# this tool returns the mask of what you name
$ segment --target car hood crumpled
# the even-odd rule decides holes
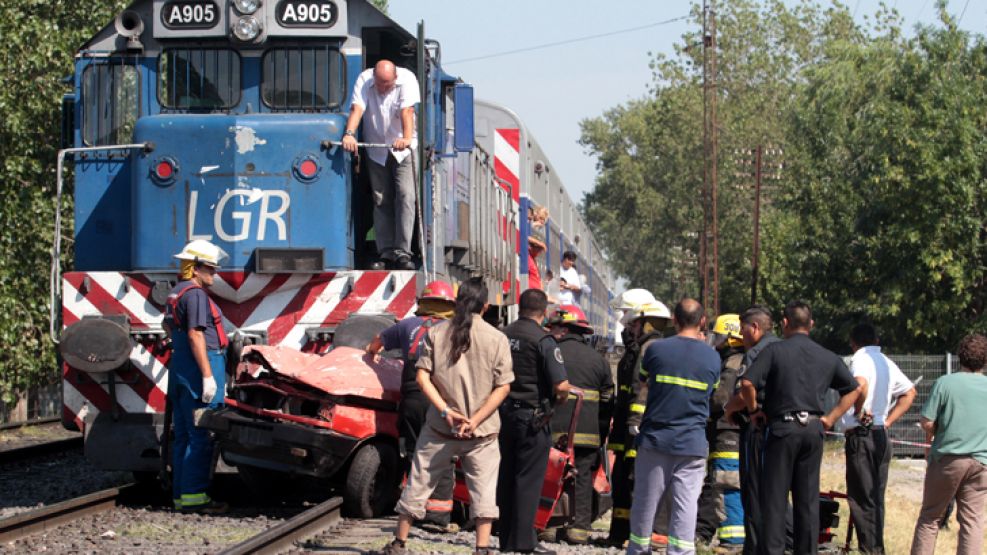
[[[400,400],[402,361],[388,358],[379,358],[377,362],[363,350],[349,347],[338,347],[324,355],[305,353],[289,347],[253,345],[244,347],[239,372],[247,372],[256,377],[265,370],[284,376],[334,396],[352,396],[396,402]]]

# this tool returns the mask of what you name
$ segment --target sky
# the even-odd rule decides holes
[[[691,2],[684,0],[612,0],[608,2],[577,0],[389,0],[389,15],[413,33],[418,22],[424,19],[427,36],[441,42],[443,69],[474,85],[476,96],[508,106],[518,113],[543,148],[575,201],[579,202],[593,186],[597,162],[578,144],[580,120],[601,116],[606,110],[646,95],[652,78],[649,51],[674,55],[673,45],[694,25],[689,19],[668,22],[689,15]],[[951,0],[948,11],[962,17],[959,27],[977,33],[987,32],[987,0]],[[895,7],[904,19],[906,30],[918,23],[936,23],[936,0],[884,0],[885,4]],[[859,20],[876,12],[881,0],[848,0],[844,2]],[[566,41],[566,44],[493,57],[507,51]],[[609,36],[575,40],[605,34]]]

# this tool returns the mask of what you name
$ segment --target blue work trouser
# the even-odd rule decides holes
[[[206,408],[219,408],[223,403],[225,389],[219,386],[213,403],[207,404],[196,398],[190,388],[180,385],[169,388],[169,400],[172,406],[174,439],[172,455],[173,480],[173,498],[176,506],[191,507],[210,502],[207,492],[209,486],[213,454],[213,442],[207,430],[194,425],[194,410]],[[222,351],[211,351],[207,353],[214,376],[223,376],[225,371],[225,357]],[[216,385],[221,386],[223,381],[221,377]]]

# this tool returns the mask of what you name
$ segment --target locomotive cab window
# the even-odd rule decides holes
[[[136,68],[132,66],[113,64],[93,64],[84,70],[82,78],[82,96],[83,102],[82,125],[82,137],[87,146],[97,146],[131,143],[134,127],[138,116],[139,102],[138,96],[139,78]]]
[[[343,102],[346,88],[345,68],[342,56],[337,49],[325,46],[316,47],[290,47],[269,49],[263,56],[263,64],[262,99],[265,105],[273,109],[290,110],[306,110],[325,111],[339,108]]]
[[[159,62],[159,79],[158,94],[161,105],[167,109],[188,110],[220,110],[232,108],[239,103],[241,92],[241,66],[240,57],[236,50],[213,48],[211,49],[168,49],[162,53]]]

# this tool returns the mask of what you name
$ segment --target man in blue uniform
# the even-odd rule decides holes
[[[627,554],[651,553],[651,534],[658,505],[667,490],[670,501],[667,553],[672,554],[695,553],[694,539],[696,528],[697,504],[705,473],[708,445],[705,432],[709,409],[709,400],[719,381],[721,358],[701,337],[705,324],[703,305],[693,299],[684,299],[675,306],[673,319],[678,335],[653,342],[644,349],[640,374],[647,401],[635,443],[637,452],[635,466],[630,538]]]
[[[510,343],[515,379],[511,384],[510,394],[500,409],[502,424],[499,440],[502,459],[497,488],[497,503],[500,508],[499,533],[501,551],[528,553],[551,553],[539,549],[534,523],[551,447],[550,418],[553,406],[566,402],[569,386],[562,355],[555,339],[541,325],[547,314],[547,295],[541,290],[530,289],[523,292],[519,300],[519,319],[504,329]]]
[[[213,463],[213,442],[207,430],[194,426],[194,410],[205,408],[217,408],[222,405],[225,394],[225,354],[228,340],[224,331],[220,309],[208,296],[205,289],[213,284],[216,270],[227,254],[208,241],[196,240],[189,243],[174,257],[181,261],[180,280],[168,296],[164,324],[170,335],[173,349],[169,366],[168,401],[172,407],[174,439],[173,450],[173,500],[176,508],[189,512],[220,514],[228,509],[226,504],[212,500],[207,492]]]

